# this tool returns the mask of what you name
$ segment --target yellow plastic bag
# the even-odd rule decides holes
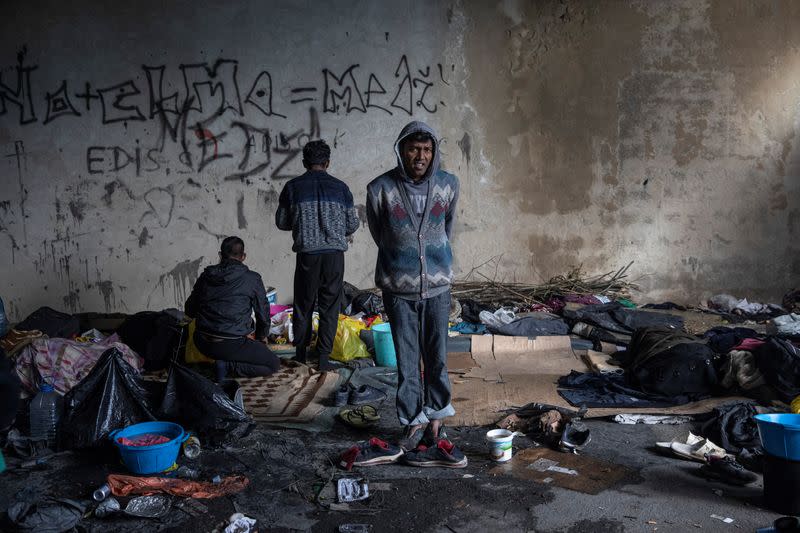
[[[194,343],[193,337],[196,326],[196,321],[192,320],[188,327],[188,339],[185,352],[185,359],[186,363],[214,363],[214,360],[201,353]]]
[[[331,359],[345,362],[360,358],[368,358],[370,355],[365,344],[359,337],[360,331],[366,328],[365,324],[360,320],[355,319],[340,314],[336,333],[332,348]]]

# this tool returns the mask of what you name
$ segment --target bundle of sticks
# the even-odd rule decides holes
[[[630,298],[632,290],[639,290],[635,284],[625,281],[628,270],[633,263],[632,260],[628,265],[618,270],[598,275],[588,276],[584,273],[581,266],[573,268],[565,275],[555,276],[544,284],[511,283],[495,281],[482,273],[475,268],[463,280],[454,282],[452,289],[453,296],[460,299],[469,298],[486,305],[529,305],[546,302],[550,297],[569,294],[584,295],[603,295],[613,299]]]

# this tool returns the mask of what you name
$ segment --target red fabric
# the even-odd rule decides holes
[[[356,444],[341,454],[340,459],[341,463],[346,469],[348,471],[352,470],[353,463],[354,463],[360,453],[360,448]]]
[[[388,443],[376,437],[372,437],[369,441],[369,445],[372,446],[376,446],[384,450],[387,450],[389,446]]]
[[[120,437],[116,440],[122,445],[138,447],[155,445],[169,442],[171,439],[163,435],[155,434],[141,434],[130,439],[125,437]]]
[[[214,498],[240,492],[249,484],[249,478],[240,475],[226,477],[219,483],[196,481],[177,478],[141,477],[113,474],[108,476],[107,481],[114,496],[149,495],[160,493],[168,493],[176,496],[203,499]]]
[[[451,454],[454,448],[454,444],[449,441],[445,439],[440,439],[437,444],[438,447],[444,451],[449,454]]]
[[[733,350],[752,351],[761,345],[765,344],[765,341],[758,339],[750,338],[746,338],[748,339],[743,339],[741,343],[737,346],[733,348]]]

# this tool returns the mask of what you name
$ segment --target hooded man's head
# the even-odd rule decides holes
[[[435,154],[435,139],[431,134],[423,131],[419,131],[409,135],[402,139],[399,148],[399,154],[401,158],[406,175],[414,181],[419,181],[425,176],[430,166]]]

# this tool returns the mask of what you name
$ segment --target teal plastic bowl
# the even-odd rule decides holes
[[[762,445],[767,453],[773,456],[800,462],[800,414],[759,414],[754,417],[757,423]]]

